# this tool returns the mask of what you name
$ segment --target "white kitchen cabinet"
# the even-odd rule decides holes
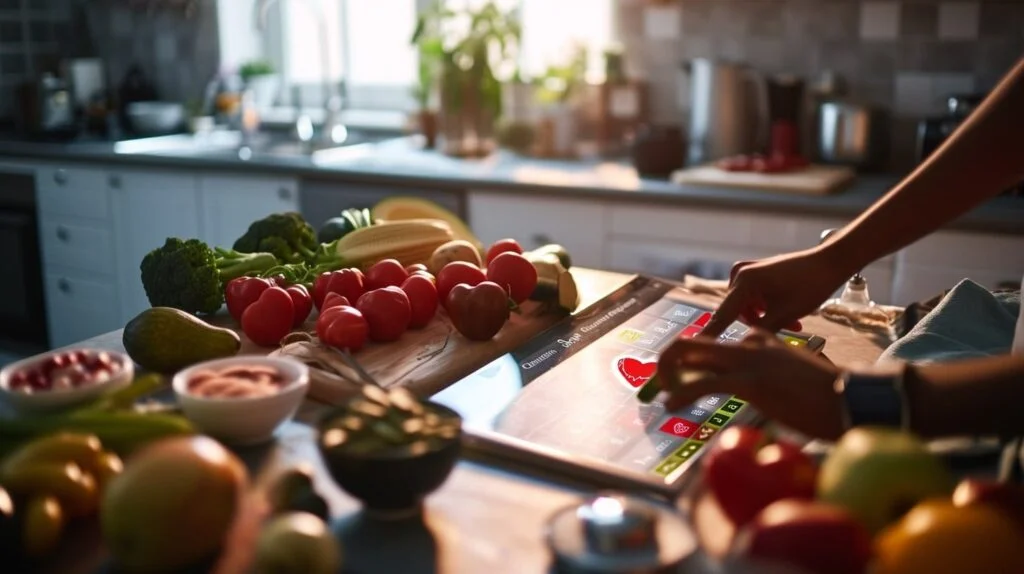
[[[121,322],[125,322],[150,306],[141,282],[140,263],[147,253],[164,244],[167,237],[196,238],[201,237],[200,202],[197,177],[186,171],[138,171],[121,170],[110,171],[108,183],[111,189],[111,203],[116,246],[117,272]]]
[[[299,211],[299,183],[296,179],[213,174],[202,174],[198,180],[201,200],[202,228],[202,237],[209,245],[231,248],[235,241],[245,233],[251,223],[273,213]]]
[[[70,345],[94,336],[123,327],[118,301],[118,292],[112,279],[100,279],[54,267],[47,267],[44,271],[44,284],[47,313],[47,323],[51,348]]]
[[[526,249],[533,249],[548,243],[562,244],[572,256],[574,265],[601,268],[604,264],[607,209],[603,203],[584,200],[567,200],[517,194],[503,194],[487,192],[470,192],[468,199],[468,223],[480,240],[487,244],[503,238],[514,238]]]

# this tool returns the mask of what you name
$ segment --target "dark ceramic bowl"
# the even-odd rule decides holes
[[[449,475],[461,453],[461,429],[453,438],[444,440],[436,447],[421,454],[413,454],[388,451],[368,453],[354,453],[341,448],[324,447],[323,438],[326,425],[345,411],[345,407],[339,407],[327,413],[318,424],[317,445],[326,466],[337,485],[343,490],[363,503],[366,510],[380,516],[400,517],[418,512],[424,498],[443,484]],[[424,405],[441,415],[461,420],[458,413],[440,404],[424,401]]]

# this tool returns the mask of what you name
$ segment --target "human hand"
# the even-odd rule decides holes
[[[764,415],[809,436],[830,439],[837,439],[844,431],[841,402],[833,387],[840,370],[821,356],[786,345],[773,334],[756,329],[737,344],[723,344],[708,338],[679,339],[660,354],[657,370],[658,381],[672,395],[666,406],[671,411],[695,402],[704,396],[715,393],[728,393],[750,402]],[[708,371],[709,375],[689,383],[677,383],[683,371]]]
[[[799,319],[811,313],[852,275],[841,258],[820,247],[804,251],[781,255],[757,261],[745,261],[734,264],[730,276],[730,290],[701,335],[716,339],[734,320],[741,319],[748,324],[772,332],[785,328],[801,330]]]

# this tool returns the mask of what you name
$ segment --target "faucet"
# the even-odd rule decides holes
[[[317,29],[323,78],[324,120],[321,130],[321,140],[328,145],[336,145],[344,142],[348,135],[346,127],[341,120],[342,99],[338,89],[329,79],[329,49],[327,39],[327,30],[325,19],[317,11],[315,5],[307,0],[307,4],[314,13],[314,17],[317,23]],[[280,0],[257,0],[255,4],[256,16],[256,29],[261,32],[265,31],[269,8]],[[296,137],[305,144],[309,139],[308,135],[310,122],[310,118],[301,112],[301,104],[298,104],[298,116],[296,120]]]

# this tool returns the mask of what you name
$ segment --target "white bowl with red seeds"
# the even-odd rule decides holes
[[[92,400],[107,392],[128,386],[134,378],[134,364],[126,354],[112,351],[97,349],[62,349],[34,356],[12,363],[0,370],[0,395],[7,404],[20,411],[39,411],[60,409]]]

